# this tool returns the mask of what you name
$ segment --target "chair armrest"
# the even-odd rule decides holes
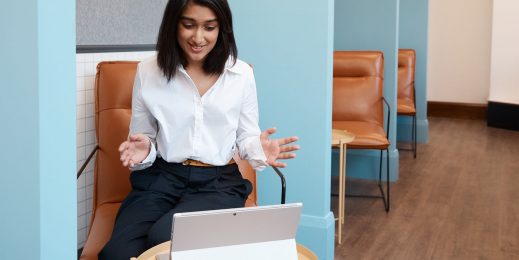
[[[286,190],[286,183],[284,175],[283,175],[277,167],[273,166],[272,167],[280,178],[281,183],[282,187],[281,198],[281,204],[285,204]]]
[[[95,153],[99,148],[99,147],[97,144],[96,146],[92,151],[85,162],[83,164],[79,170],[78,170],[77,174],[77,178],[79,178],[90,161]]]
[[[386,137],[389,139],[390,120],[390,106],[386,99],[383,96],[382,99],[384,102],[384,103],[387,107],[387,122]]]

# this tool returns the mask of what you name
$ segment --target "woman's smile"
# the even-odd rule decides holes
[[[205,46],[206,45],[202,45],[190,44],[190,45],[192,52],[197,53],[203,52],[202,51]]]

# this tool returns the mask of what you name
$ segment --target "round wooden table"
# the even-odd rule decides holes
[[[133,260],[156,260],[156,256],[160,254],[168,254],[170,250],[171,246],[171,241],[167,241],[149,249],[136,258],[134,257],[130,259]],[[297,245],[298,260],[318,260],[318,257],[310,250],[302,245],[298,244]]]

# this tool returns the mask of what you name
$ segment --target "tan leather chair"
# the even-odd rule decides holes
[[[417,144],[416,110],[415,89],[414,83],[415,83],[416,52],[412,49],[399,49],[398,62],[398,87],[397,110],[397,115],[402,116],[412,116],[412,139],[411,144],[414,158],[416,158]],[[404,148],[399,150],[405,150]]]
[[[89,232],[80,259],[98,259],[97,254],[108,241],[112,232],[116,214],[123,200],[130,191],[129,170],[121,165],[119,158],[118,145],[128,137],[131,114],[131,98],[137,62],[119,61],[117,62],[101,62],[97,67],[95,87],[95,109],[96,135],[98,144],[78,173],[78,177],[97,150],[94,174],[93,208]],[[253,184],[253,190],[246,202],[246,206],[257,206],[256,181],[256,173],[246,161],[241,161],[238,156],[233,157],[237,161],[241,174]]]
[[[380,158],[379,179],[378,184],[381,194],[380,196],[362,195],[347,195],[351,197],[357,197],[380,198],[384,201],[385,210],[389,213],[390,205],[389,172],[389,156],[388,149],[390,143],[388,139],[389,133],[389,106],[383,96],[383,86],[384,62],[383,53],[379,51],[336,51],[334,55],[333,78],[333,97],[332,120],[332,128],[345,130],[354,134],[355,138],[352,142],[348,143],[348,149],[371,149],[380,150]],[[386,152],[386,160],[387,164],[386,175],[386,194],[382,186],[382,162],[384,149]],[[386,104],[388,109],[387,120],[388,124],[385,132],[384,130],[384,104]]]

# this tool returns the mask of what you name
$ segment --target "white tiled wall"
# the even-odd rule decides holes
[[[98,53],[76,54],[76,94],[77,116],[77,170],[81,167],[96,144],[94,115],[95,111],[94,98],[94,81],[97,64],[102,61],[117,60],[143,60],[155,54],[154,50],[146,52],[128,52],[106,53]],[[77,207],[78,235],[77,240],[79,248],[83,247],[89,227],[92,210],[93,196],[93,168],[95,161],[95,156],[88,165],[81,176],[77,181]]]

